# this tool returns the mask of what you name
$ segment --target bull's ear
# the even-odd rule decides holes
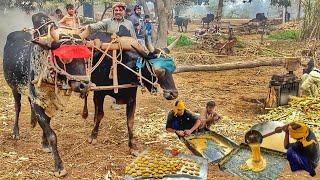
[[[49,45],[46,43],[42,42],[39,40],[32,40],[31,42],[38,45],[42,48],[46,50],[50,50],[51,49]]]

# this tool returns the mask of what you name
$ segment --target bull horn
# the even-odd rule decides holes
[[[49,30],[48,34],[50,34],[50,35],[54,42],[55,40],[56,42],[59,41],[59,35],[55,29],[53,28],[55,27],[50,27]]]
[[[38,39],[36,40],[32,40],[31,42],[36,44],[43,48],[43,49],[48,50],[51,48],[48,46],[49,45],[44,42],[40,40],[42,39]]]
[[[145,36],[145,42],[146,46],[149,51],[150,52],[154,52],[155,50],[154,46],[152,44],[149,40],[146,34]]]
[[[182,34],[180,34],[178,38],[167,47],[168,50],[170,51],[175,47],[177,43],[180,39],[182,36]]]
[[[131,45],[131,46],[137,53],[138,51],[138,55],[139,54],[144,58],[148,58],[148,53],[146,52],[138,46]]]

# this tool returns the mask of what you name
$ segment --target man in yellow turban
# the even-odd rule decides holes
[[[173,132],[177,134],[179,136],[187,136],[191,134],[197,130],[201,124],[200,118],[192,113],[188,110],[186,109],[185,104],[183,101],[179,100],[175,102],[175,103],[172,110],[168,113],[166,126],[166,130],[169,132]]]
[[[287,158],[289,162],[292,171],[304,170],[308,172],[312,176],[316,176],[315,168],[317,167],[319,160],[319,145],[314,133],[302,122],[293,122],[282,127],[279,127],[275,130],[280,133],[283,131],[286,133],[284,141],[284,145],[287,150]],[[294,143],[289,143],[289,136],[297,141]]]

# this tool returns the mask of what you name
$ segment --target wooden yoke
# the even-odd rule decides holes
[[[90,89],[95,90],[108,90],[113,89],[114,93],[118,93],[119,88],[126,88],[135,87],[134,85],[128,84],[119,85],[118,80],[117,65],[119,64],[123,65],[125,64],[121,63],[121,58],[119,61],[117,58],[117,50],[119,50],[121,54],[123,50],[124,51],[130,51],[134,50],[138,52],[139,54],[146,55],[149,53],[137,40],[131,37],[119,37],[115,34],[111,35],[111,39],[112,39],[110,43],[101,43],[101,41],[97,39],[93,41],[88,41],[86,45],[86,46],[99,51],[103,53],[103,59],[106,55],[111,58],[112,60],[112,65],[109,78],[114,80],[113,81],[113,86],[93,87]],[[92,70],[92,71],[100,64],[102,59],[99,60],[99,61]],[[112,51],[112,57],[109,55],[107,55],[108,51]]]

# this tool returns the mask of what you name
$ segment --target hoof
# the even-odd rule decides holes
[[[60,171],[55,171],[54,174],[55,177],[63,177],[67,175],[67,171],[64,169]]]
[[[93,145],[97,143],[97,139],[94,139],[91,137],[88,138],[88,143],[92,144]]]
[[[19,140],[20,138],[19,134],[13,134],[13,136],[12,136],[14,140]]]
[[[129,152],[130,150],[130,155],[137,157],[139,155],[139,151],[136,149],[130,148]]]
[[[44,147],[42,148],[43,152],[47,153],[51,153],[52,152],[52,148],[50,147]]]
[[[82,113],[82,117],[83,119],[87,119],[88,115],[88,113]]]

